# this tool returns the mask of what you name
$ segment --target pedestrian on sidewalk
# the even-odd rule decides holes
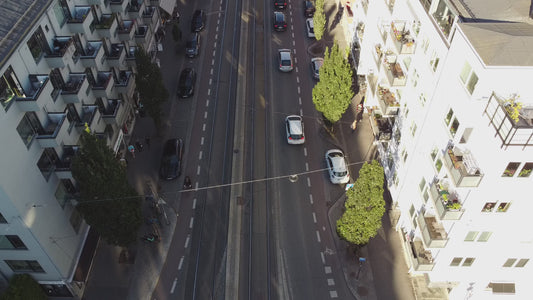
[[[131,154],[134,159],[135,157],[135,148],[134,146],[130,144],[128,147],[128,150]]]
[[[143,144],[137,139],[135,143],[136,148],[140,151],[138,152],[142,152],[143,148]]]
[[[351,124],[352,133],[355,132],[357,125],[357,120],[353,120],[355,121]]]
[[[146,136],[145,139],[145,143],[147,146],[149,150],[150,148],[150,136]]]

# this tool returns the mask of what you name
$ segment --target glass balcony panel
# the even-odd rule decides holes
[[[61,157],[56,163],[55,172],[59,179],[73,179],[71,168],[72,161],[74,157],[79,149],[79,146],[64,146]]]
[[[72,18],[67,21],[67,25],[70,31],[76,33],[82,33],[91,32],[90,27],[94,20],[94,17],[90,6],[75,6],[72,14]]]
[[[118,36],[120,41],[129,41],[133,39],[135,32],[135,21],[133,20],[124,20],[119,24],[118,31]]]
[[[146,6],[143,0],[130,0],[130,4],[127,11],[128,12],[128,16],[133,19],[137,19],[138,17],[142,15]]]
[[[103,112],[102,113],[101,112],[103,121],[107,124],[121,124],[122,119],[124,114],[124,106],[122,105],[122,101],[117,99],[109,99],[108,102],[107,106]]]
[[[103,14],[99,22],[95,21],[94,26],[98,34],[102,37],[109,38],[113,38],[115,33],[117,30],[118,26],[118,22],[116,16],[113,14]]]
[[[122,44],[112,44],[111,46],[110,53],[108,53],[107,58],[107,62],[110,67],[124,67],[125,65],[125,61],[126,53],[125,46]]]
[[[142,26],[139,26],[138,25],[137,30],[135,33],[135,42],[144,46],[149,42],[151,38],[151,34],[149,26],[144,26],[146,25]]]
[[[72,37],[68,36],[59,36],[54,38],[52,42],[52,46],[49,53],[45,54],[45,59],[48,65],[52,68],[62,68],[66,66],[69,61],[73,58],[76,51],[73,41]]]
[[[68,80],[65,84],[61,91],[61,95],[64,102],[68,104],[69,103],[79,103],[84,97],[83,95],[87,89],[89,85],[85,73],[71,73]]]
[[[127,7],[129,3],[129,0],[110,0],[109,5],[110,3],[110,8],[113,13],[121,13],[125,12]]]
[[[441,222],[434,216],[427,216],[420,214],[417,219],[418,221],[420,232],[422,233],[422,237],[426,247],[431,248],[444,248],[448,242],[448,238],[447,233]]]
[[[446,150],[444,157],[444,162],[450,175],[450,177],[456,187],[477,187],[480,183],[483,178],[483,175],[474,158],[472,154],[468,151],[462,151],[456,147]]]
[[[430,190],[430,195],[432,199],[439,217],[442,220],[458,220],[463,216],[464,210],[458,198],[454,193],[450,193],[450,191],[440,187],[438,183],[436,183],[431,185]]]
[[[434,266],[434,262],[432,254],[430,250],[426,250],[423,243],[420,239],[416,238],[412,241],[408,241],[404,244],[409,256],[412,266],[415,271],[422,271],[420,272],[428,271],[432,271]]]
[[[53,87],[49,80],[49,75],[29,75],[29,83],[28,87],[24,89],[24,95],[16,97],[16,101],[19,108],[24,111],[40,111],[44,106],[50,98],[53,91]]]
[[[87,44],[84,55],[80,56],[82,64],[85,68],[96,67],[94,68],[100,69],[102,68],[102,64],[105,58],[105,52],[103,47],[103,43],[99,41],[89,41]]]
[[[95,80],[96,81],[92,87],[93,94],[97,97],[110,97],[112,94],[112,90],[114,83],[112,72],[98,72],[96,77]]]
[[[37,140],[41,147],[46,148],[54,148],[60,146],[61,142],[64,137],[68,135],[67,131],[69,127],[65,125],[66,113],[48,113],[48,117],[42,131],[37,134]]]
[[[131,97],[133,94],[135,86],[135,78],[133,72],[129,71],[120,71],[119,73],[119,77],[116,83],[115,84],[116,91],[123,94],[129,96],[127,97]]]
[[[151,24],[155,24],[157,21],[158,15],[156,6],[150,6],[146,7],[143,13],[143,18],[144,24],[148,24],[147,25]]]

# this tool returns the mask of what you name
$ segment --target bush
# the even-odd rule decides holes
[[[6,290],[0,297],[0,300],[25,300],[29,299],[34,300],[44,300],[48,299],[45,293],[35,279],[28,274],[16,274],[10,279],[8,288]]]

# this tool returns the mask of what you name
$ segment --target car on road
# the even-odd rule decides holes
[[[306,28],[307,36],[310,38],[315,38],[314,27],[314,23],[312,18],[307,18],[306,21]]]
[[[200,43],[200,34],[196,32],[189,37],[189,38],[186,42],[186,55],[191,58],[192,58],[198,55],[199,51]]]
[[[279,48],[278,53],[279,70],[283,72],[289,72],[293,70],[293,64],[292,53],[290,49],[280,49]]]
[[[284,31],[287,29],[287,25],[285,15],[281,12],[275,11],[274,13],[274,17],[273,26],[275,31]]]
[[[181,169],[183,153],[183,140],[178,138],[173,138],[166,141],[164,145],[160,168],[160,177],[165,180],[171,180],[175,179],[181,175]]]
[[[303,6],[304,16],[308,18],[314,17],[313,16],[316,10],[312,2],[305,0],[307,1],[303,1]]]
[[[194,94],[194,88],[196,80],[196,72],[191,68],[185,68],[181,73],[179,78],[178,85],[178,94],[181,98],[185,98],[190,97]]]
[[[206,19],[206,14],[204,10],[195,10],[192,17],[191,24],[191,32],[198,32],[202,31],[205,27]]]
[[[285,118],[287,140],[288,144],[302,144],[305,142],[304,127],[302,117],[297,115],[290,115]]]
[[[325,59],[318,57],[316,57],[311,59],[311,64],[310,62],[311,67],[311,71],[314,79],[315,79],[319,80],[320,78],[319,70],[323,64],[324,60]]]
[[[273,3],[275,8],[278,9],[284,9],[287,5],[287,1],[285,0],[274,0]]]
[[[334,184],[343,184],[348,183],[350,179],[346,161],[345,157],[342,151],[338,149],[331,149],[326,152],[325,157],[330,180]]]

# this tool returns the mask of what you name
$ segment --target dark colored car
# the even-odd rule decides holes
[[[281,12],[274,12],[274,20],[273,24],[274,30],[279,31],[285,31],[287,28],[287,24],[285,19],[285,15]]]
[[[194,94],[194,89],[196,78],[196,74],[193,68],[186,68],[181,72],[178,84],[178,94],[181,98],[185,98],[190,97]]]
[[[160,171],[160,175],[162,179],[169,180],[175,179],[181,175],[181,168],[183,152],[183,143],[182,139],[177,138],[173,138],[166,141],[163,149],[163,153],[161,161]]]
[[[200,42],[200,34],[198,33],[193,33],[189,38],[186,43],[186,55],[191,58],[197,56],[199,52]]]
[[[284,9],[287,5],[287,1],[285,0],[274,0],[274,2],[273,3],[275,8],[280,9]]]
[[[205,27],[206,19],[206,14],[204,10],[195,10],[192,17],[191,26],[191,32],[198,32],[202,31]]]
[[[313,16],[314,14],[316,9],[311,1],[303,1],[304,16],[308,18],[314,17]]]

